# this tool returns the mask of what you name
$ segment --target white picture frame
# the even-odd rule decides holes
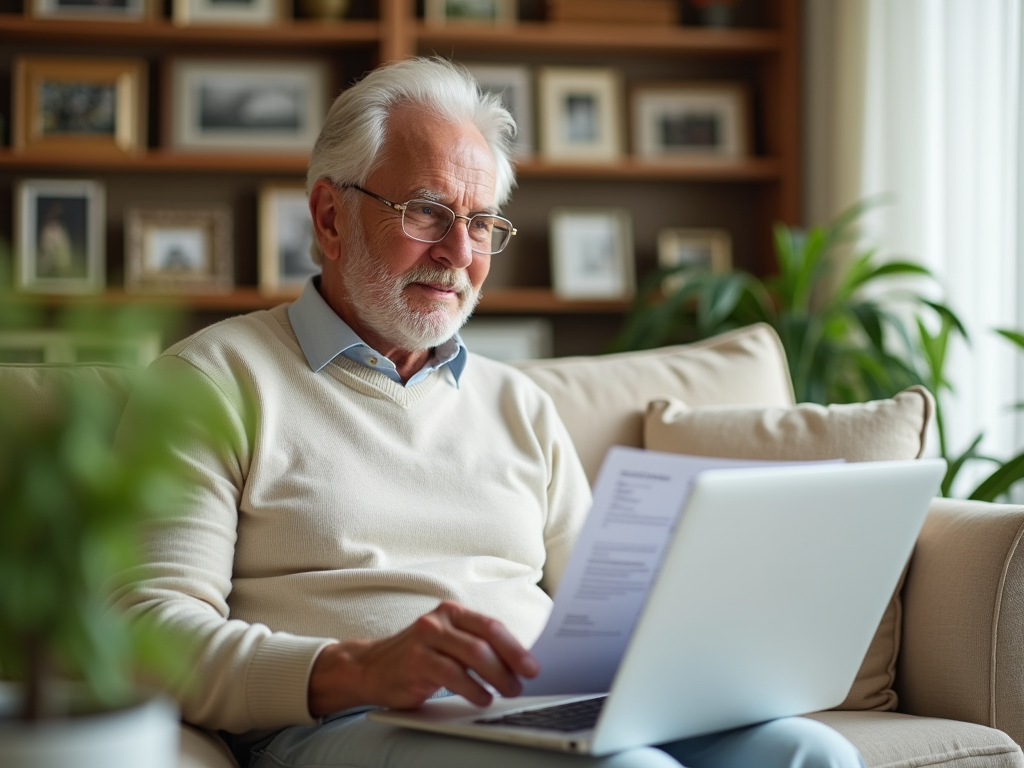
[[[312,219],[309,210],[308,199],[304,185],[296,184],[266,184],[260,188],[258,205],[259,213],[259,265],[258,284],[260,292],[266,294],[298,294],[308,278],[319,273],[322,269],[311,260],[310,249],[314,236]]]
[[[518,13],[518,0],[425,0],[424,9],[425,22],[432,24],[510,24],[516,21]]]
[[[685,160],[704,159],[734,160],[746,157],[750,154],[749,92],[743,83],[663,83],[635,85],[631,93],[633,153],[642,160],[658,162],[671,159]]]
[[[521,160],[531,158],[535,152],[533,102],[533,81],[531,69],[526,65],[467,63],[466,67],[474,77],[482,91],[497,95],[516,122],[518,129],[514,144],[515,158]]]
[[[542,318],[520,319],[483,319],[474,317],[460,330],[459,335],[469,351],[492,359],[505,362],[549,358],[553,353],[553,330],[550,321]]]
[[[182,26],[193,25],[216,25],[220,24],[243,25],[270,25],[276,23],[282,16],[282,0],[233,0],[227,3],[216,0],[172,0],[172,20],[174,24]]]
[[[179,58],[168,61],[168,103],[165,111],[168,116],[168,143],[172,149],[229,152],[275,151],[310,153],[326,115],[329,72],[326,63],[320,60],[298,60],[276,61],[267,59],[237,60]]]
[[[25,179],[16,184],[14,233],[16,273],[15,284],[18,291],[38,293],[69,294],[87,294],[101,292],[105,284],[105,230],[106,226],[105,189],[102,183],[94,180],[68,179]]]
[[[34,330],[14,331],[0,330],[0,363],[51,364],[109,363],[140,367],[145,367],[161,353],[160,335],[152,332],[129,338],[113,338],[105,334],[70,332],[54,330]]]
[[[553,290],[558,297],[568,299],[629,299],[635,292],[635,269],[632,221],[629,211],[618,208],[557,208],[552,210],[550,221],[550,243]]]
[[[621,121],[623,98],[622,75],[617,69],[609,68],[540,67],[537,73],[540,137],[540,154],[546,160],[557,162],[616,162],[623,156],[623,131]]]
[[[125,289],[130,292],[184,293],[227,293],[234,287],[234,266],[231,210],[222,206],[191,209],[174,209],[133,207],[125,211]]]

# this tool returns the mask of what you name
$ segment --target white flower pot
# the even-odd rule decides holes
[[[143,700],[139,704],[120,710],[79,715],[27,724],[12,717],[19,699],[17,685],[0,683],[0,766],[7,768],[154,768],[177,768],[179,745],[179,722],[176,707],[165,698],[155,697]]]

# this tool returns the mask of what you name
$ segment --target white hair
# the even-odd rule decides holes
[[[387,65],[371,71],[360,81],[339,95],[331,107],[311,154],[306,179],[307,196],[319,179],[327,178],[337,186],[362,185],[376,168],[387,136],[388,119],[395,107],[405,104],[420,106],[455,124],[471,123],[481,132],[492,153],[497,169],[495,204],[500,208],[508,199],[515,184],[514,168],[511,158],[513,141],[517,129],[513,119],[498,96],[482,91],[468,70],[445,59],[417,57]],[[311,247],[311,256],[316,264],[322,264],[323,256],[315,237]]]

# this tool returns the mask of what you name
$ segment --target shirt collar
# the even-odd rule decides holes
[[[327,303],[319,293],[320,275],[308,279],[299,298],[288,307],[287,312],[291,325],[308,364],[314,372],[318,372],[338,356],[355,347],[361,346],[372,350],[356,333]],[[434,356],[424,369],[409,380],[408,385],[421,380],[420,374],[448,364],[457,385],[467,361],[467,349],[457,333],[453,338],[436,348]]]

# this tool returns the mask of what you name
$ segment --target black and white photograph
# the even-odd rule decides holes
[[[552,210],[550,224],[550,238],[553,290],[559,297],[573,299],[622,299],[631,297],[635,289],[634,252],[631,217],[628,211],[621,209],[560,208]]]
[[[259,204],[259,288],[262,293],[298,293],[309,277],[320,272],[320,268],[311,260],[310,249],[313,238],[313,227],[304,185],[299,184],[289,185],[266,185],[260,189]]]
[[[640,158],[655,160],[677,158],[690,159],[702,157],[732,159],[744,157],[749,153],[748,95],[743,85],[730,83],[704,83],[678,84],[637,85],[632,91],[633,151]]]
[[[79,57],[21,56],[14,60],[14,105],[12,147],[15,152],[65,150],[121,154],[135,152],[144,148],[146,136],[145,98],[146,88],[146,61],[130,58],[122,59]]]
[[[497,95],[516,122],[518,129],[514,147],[516,159],[526,159],[534,154],[533,103],[532,75],[530,68],[524,65],[468,63],[466,67],[473,75],[482,90]]]
[[[280,16],[280,6],[278,0],[173,0],[172,9],[172,17],[175,24],[182,25],[224,24],[242,24],[267,25],[277,22]]]
[[[125,214],[125,289],[131,291],[202,293],[229,291],[233,286],[233,261],[230,210],[222,207],[195,209],[153,209],[140,207],[128,209]]]
[[[617,70],[609,68],[579,68],[543,67],[538,70],[538,94],[541,156],[550,161],[612,162],[621,158],[623,151],[621,119],[622,93],[622,77]]]
[[[322,62],[304,61],[271,62],[265,61],[206,61],[179,59],[171,62],[170,144],[177,149],[214,149],[222,151],[250,151],[257,150],[310,152],[317,135],[325,113],[328,84],[327,70]]]
[[[104,282],[104,240],[105,201],[104,188],[99,182],[84,180],[35,179],[21,182],[16,193],[15,237],[17,258],[18,290],[45,293],[93,293],[102,289]]]
[[[138,21],[146,19],[150,12],[150,0],[28,0],[25,7],[28,15],[40,18],[69,18]]]
[[[487,23],[498,24],[515,22],[517,15],[518,0],[425,0],[424,12],[425,20],[429,23]]]

